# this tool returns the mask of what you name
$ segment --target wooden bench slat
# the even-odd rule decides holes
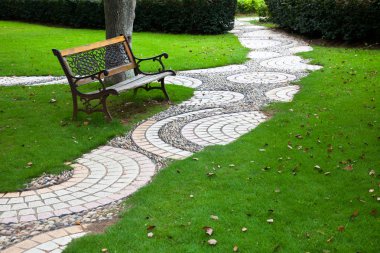
[[[103,47],[114,44],[119,43],[125,41],[125,37],[123,36],[120,36],[102,41],[97,42],[86,45],[73,48],[65,49],[61,51],[60,50],[62,57],[64,57],[69,56],[77,53],[89,51],[94,49]]]
[[[143,86],[143,85],[151,83],[151,82],[159,80],[167,76],[169,76],[173,74],[170,72],[165,72],[160,74],[152,75],[145,75],[141,74],[134,77],[128,79],[124,81],[108,87],[105,89],[110,90],[114,90],[118,92],[119,93],[128,90]],[[98,92],[99,91],[92,91],[85,94],[94,94]]]

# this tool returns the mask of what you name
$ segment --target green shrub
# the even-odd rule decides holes
[[[273,22],[277,23],[280,27],[287,28],[300,33],[316,36],[321,36],[328,39],[359,40],[371,40],[380,41],[380,1],[378,0],[286,0],[266,0]]]
[[[175,33],[192,33],[199,34],[203,33],[210,34],[217,34],[233,29],[234,16],[236,7],[236,0],[137,0],[136,17],[134,27],[135,31],[157,31]]]
[[[237,8],[236,12],[240,14],[245,14],[258,13],[260,9],[265,8],[266,6],[264,0],[238,0],[237,3]]]
[[[234,14],[236,7],[236,0],[137,0],[136,15],[134,26],[135,31],[150,31],[180,33],[207,34],[216,34],[223,33],[233,28]],[[93,28],[104,28],[104,18],[103,1],[99,0],[0,0],[0,19],[5,20],[19,20],[55,24],[74,27]]]

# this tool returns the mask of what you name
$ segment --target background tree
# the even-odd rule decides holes
[[[131,44],[132,40],[133,23],[135,18],[135,14],[136,0],[104,0],[104,9],[105,19],[106,37],[107,39],[112,38],[121,34],[126,35],[130,44]],[[107,78],[106,83],[116,83],[125,80],[129,73],[123,73]]]
[[[133,24],[135,18],[135,14],[136,0],[104,0],[105,25],[106,29],[106,37],[107,39],[123,34],[127,35],[130,40],[132,38]]]

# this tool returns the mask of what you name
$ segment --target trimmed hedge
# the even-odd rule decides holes
[[[277,23],[280,27],[287,28],[302,34],[306,34],[316,36],[321,36],[327,39],[341,39],[350,41],[363,40],[380,41],[380,0],[289,0],[265,0],[270,11],[273,22]]]
[[[137,0],[136,13],[134,28],[135,31],[154,31],[175,33],[214,34],[223,33],[233,28],[234,17],[236,6],[236,0]]]
[[[177,33],[210,34],[220,34],[232,29],[234,20],[234,14],[236,7],[236,0],[137,0],[136,15],[134,26],[134,31],[151,31]],[[104,28],[104,16],[103,1],[99,0],[0,0],[0,19],[5,20],[18,20],[63,25],[72,27],[95,28]]]

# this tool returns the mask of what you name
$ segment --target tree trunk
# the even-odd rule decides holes
[[[104,0],[105,23],[106,31],[106,38],[108,39],[122,34],[127,36],[129,42],[131,45],[132,39],[133,24],[135,17],[135,12],[136,0]],[[122,73],[106,79],[106,83],[116,83],[126,79],[126,78],[129,73]]]

